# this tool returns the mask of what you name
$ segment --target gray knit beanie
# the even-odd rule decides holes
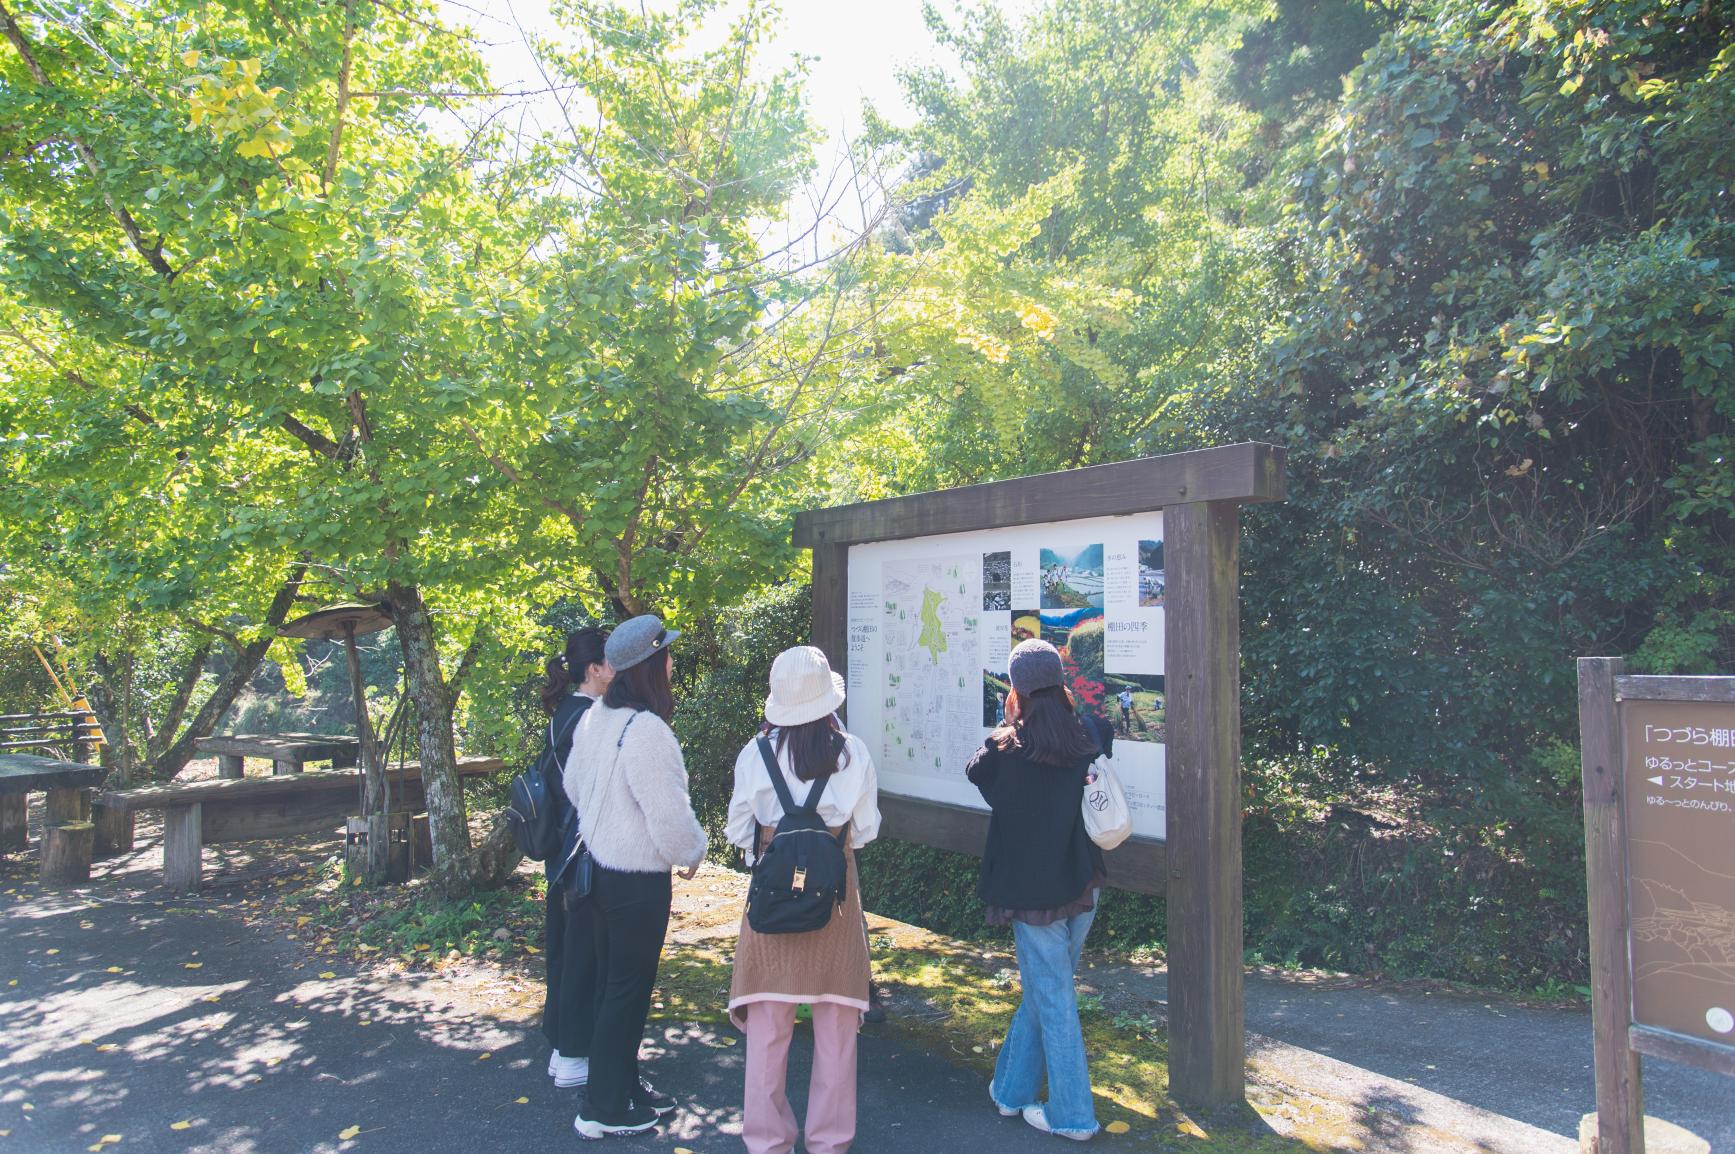
[[[1014,690],[1023,696],[1041,689],[1063,685],[1063,667],[1059,651],[1048,642],[1033,637],[1021,643],[1012,650],[1009,660],[1009,676]]]

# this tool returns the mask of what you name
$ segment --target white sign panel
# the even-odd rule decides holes
[[[905,796],[984,809],[980,796],[964,775],[964,764],[1003,717],[1007,656],[1016,641],[1038,635],[1061,650],[1069,687],[1084,709],[1114,728],[1114,767],[1129,798],[1136,836],[1166,837],[1163,524],[1160,512],[854,545],[848,550],[848,727],[866,742],[877,763],[882,790]]]

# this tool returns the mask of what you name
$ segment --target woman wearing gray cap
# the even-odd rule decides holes
[[[671,1098],[654,1090],[639,1074],[638,1055],[671,910],[671,868],[690,879],[707,852],[707,838],[691,807],[682,752],[668,722],[673,713],[671,644],[680,634],[646,614],[619,625],[609,637],[603,652],[615,675],[602,700],[587,711],[579,723],[563,775],[565,789],[578,814],[580,831],[595,863],[590,902],[595,916],[598,1006],[590,1049],[588,1088],[573,1125],[582,1138],[645,1132],[675,1106]]]
[[[998,1057],[989,1093],[1003,1116],[1020,1115],[1036,1129],[1081,1141],[1098,1131],[1074,985],[1075,970],[1095,911],[1097,890],[1107,881],[1102,856],[1085,829],[1081,808],[1086,776],[1099,750],[1075,712],[1058,651],[1045,641],[1030,638],[1013,649],[1008,666],[1012,690],[1006,702],[1005,724],[995,730],[969,762],[966,772],[992,810],[978,887],[990,924],[1012,926],[1023,994]],[[1048,1101],[1037,1101],[1046,1074]]]

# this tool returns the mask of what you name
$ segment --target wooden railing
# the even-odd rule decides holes
[[[28,753],[82,763],[89,762],[102,740],[101,727],[90,714],[79,712],[0,714],[0,752]]]

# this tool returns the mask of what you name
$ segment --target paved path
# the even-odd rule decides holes
[[[118,1133],[113,1151],[218,1151],[235,1154],[293,1151],[446,1150],[533,1149],[577,1141],[568,1129],[576,1094],[551,1088],[541,1039],[522,1022],[522,998],[497,998],[472,981],[420,973],[392,976],[309,957],[302,947],[219,909],[225,897],[164,901],[160,891],[106,885],[76,894],[0,893],[0,1132],[0,1153],[74,1154]],[[1247,984],[1255,1101],[1361,1110],[1361,1148],[1386,1152],[1484,1151],[1490,1154],[1563,1154],[1592,1100],[1588,1016],[1584,1011],[1518,1007],[1480,998],[1255,976]],[[862,1036],[860,1151],[1055,1153],[1056,1141],[991,1114],[979,1075],[871,1031]],[[654,1037],[656,1077],[690,1104],[660,1134],[609,1148],[711,1152],[738,1148],[741,1047],[708,1028],[669,1025]],[[1649,1111],[1702,1134],[1720,1154],[1735,1154],[1735,1085],[1710,1075],[1647,1059]],[[1105,965],[1086,975],[1111,1001],[1162,1011],[1167,993],[1164,972]],[[1099,1142],[1106,1149],[1152,1149],[1148,1130]],[[798,1043],[791,1096],[802,1098],[805,1050]]]
[[[123,904],[33,893],[0,896],[0,1129],[0,1153],[76,1154],[119,1134],[112,1154],[169,1152],[502,1151],[573,1149],[580,1141],[569,1129],[578,1091],[556,1091],[545,1074],[546,1050],[538,1034],[491,1012],[455,983],[432,977],[397,977],[388,984],[339,963],[310,961],[297,945],[190,902]],[[969,1151],[991,1147],[999,1154],[1055,1154],[1056,1140],[993,1113],[979,1075],[869,1033],[862,1038],[859,1151]],[[735,1040],[706,1029],[671,1027],[655,1037],[655,1078],[690,1104],[656,1135],[607,1143],[610,1150],[738,1150],[742,1052]],[[798,1106],[805,1097],[805,1046],[798,1041],[790,1088]],[[1110,1139],[1108,1148],[1131,1148],[1130,1139]]]
[[[1456,993],[1370,987],[1359,983],[1249,974],[1246,983],[1246,1026],[1253,1038],[1249,1052],[1257,1070],[1349,1101],[1364,1100],[1412,1116],[1464,1107],[1450,1123],[1457,1134],[1504,1117],[1534,1128],[1536,1149],[1552,1134],[1575,1151],[1579,1118],[1594,1109],[1591,1024],[1588,1009],[1521,1006],[1490,998]],[[1735,1154],[1735,1081],[1694,1068],[1649,1058],[1644,1059],[1646,1113],[1676,1123],[1711,1142],[1714,1154]],[[1162,971],[1103,966],[1100,980],[1135,995],[1142,992],[1166,1008],[1167,974]],[[1488,1139],[1489,1148],[1526,1151],[1529,1143],[1521,1131],[1514,1144]]]

